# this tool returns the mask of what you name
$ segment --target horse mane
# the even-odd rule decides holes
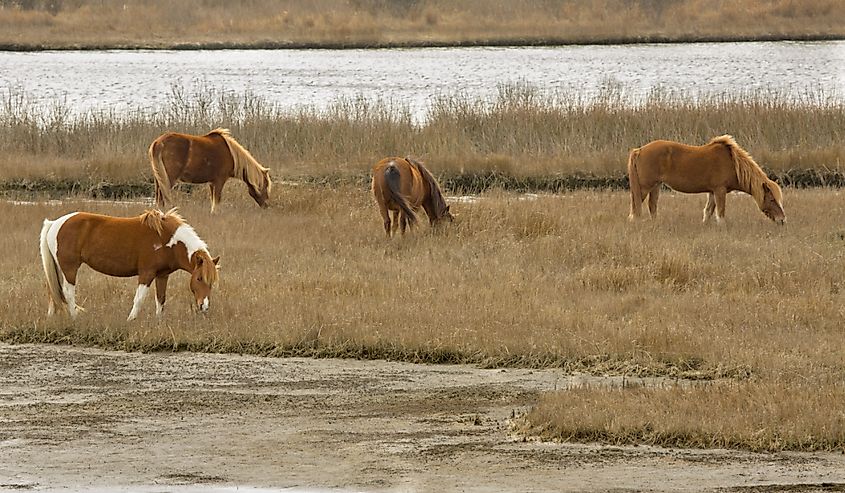
[[[769,178],[759,165],[754,160],[751,155],[737,144],[734,138],[730,135],[723,135],[718,137],[713,138],[708,144],[721,144],[727,147],[732,157],[735,167],[737,179],[741,188],[752,196],[759,207],[762,209],[764,198],[764,185],[768,185],[775,199],[779,204],[783,204],[782,192],[779,186]]]
[[[200,279],[210,286],[212,286],[218,281],[219,277],[217,266],[210,255],[207,250],[199,250],[194,254],[199,259],[201,258],[203,261],[200,267]]]
[[[436,218],[440,218],[446,213],[447,205],[441,191],[439,184],[435,178],[421,162],[409,157],[405,157],[406,161],[417,168],[425,181],[428,183],[433,207],[435,212]]]
[[[216,134],[222,137],[229,148],[234,164],[233,174],[255,188],[261,189],[266,186],[268,193],[272,190],[272,181],[269,176],[269,169],[258,163],[251,153],[235,140],[231,135],[229,129],[221,128],[216,128],[205,136]]]
[[[160,236],[164,236],[165,232],[165,223],[168,219],[175,222],[174,230],[186,222],[184,220],[178,213],[175,207],[165,213],[157,209],[148,209],[144,211],[139,218],[141,223],[154,231]]]

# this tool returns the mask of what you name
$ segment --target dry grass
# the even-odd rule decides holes
[[[222,260],[222,282],[214,294],[209,317],[190,314],[186,274],[173,274],[166,317],[156,321],[152,299],[134,324],[125,322],[134,291],[133,280],[107,278],[84,269],[76,293],[87,310],[76,322],[45,319],[46,300],[36,246],[41,219],[80,209],[123,215],[138,214],[142,205],[75,201],[34,205],[0,204],[0,246],[4,310],[0,319],[0,338],[7,341],[71,342],[134,350],[183,349],[264,354],[387,358],[431,362],[466,362],[492,366],[553,366],[599,374],[660,375],[700,379],[729,378],[737,383],[723,386],[612,390],[586,389],[550,397],[529,418],[532,430],[563,439],[779,449],[829,449],[843,446],[842,379],[845,357],[841,326],[843,282],[840,267],[845,259],[845,202],[838,190],[787,191],[788,226],[779,229],[766,220],[746,195],[729,196],[726,228],[700,225],[703,197],[662,194],[660,222],[627,223],[628,196],[620,192],[582,192],[529,199],[492,191],[475,204],[454,203],[460,221],[436,233],[425,226],[405,239],[386,240],[368,191],[359,188],[279,187],[276,207],[263,212],[253,205],[241,185],[232,185],[221,215],[209,216],[204,193],[182,198],[184,214]]]
[[[845,390],[840,376],[823,383],[814,379],[784,383],[773,381],[710,384],[691,387],[604,389],[595,388],[575,389],[547,394],[520,424],[522,433],[561,441],[610,443],[617,445],[644,444],[674,447],[719,448],[739,448],[760,451],[799,450],[845,450]]]
[[[0,3],[0,44],[28,47],[57,47],[78,46],[101,47],[163,47],[187,44],[268,46],[273,44],[312,45],[386,45],[421,44],[632,41],[648,39],[714,39],[801,38],[809,36],[844,36],[845,5],[837,0],[537,0],[514,2],[503,0],[478,2],[467,0],[319,0],[306,2],[291,0],[253,0],[242,2],[137,0],[129,3],[86,0],[5,0]]]
[[[202,86],[174,87],[169,103],[155,111],[138,109],[125,114],[91,113],[75,116],[61,103],[42,108],[29,103],[25,94],[9,92],[0,108],[0,180],[43,178],[121,182],[148,182],[150,174],[146,153],[149,142],[168,129],[200,134],[219,126],[231,128],[235,137],[278,177],[365,176],[374,162],[384,156],[412,154],[423,158],[444,176],[495,172],[512,177],[551,176],[585,172],[607,177],[623,176],[628,150],[658,138],[701,144],[716,136],[729,132],[770,171],[779,172],[791,169],[843,170],[845,159],[845,105],[833,96],[812,93],[796,100],[783,95],[763,93],[704,95],[671,94],[657,89],[643,101],[632,100],[621,85],[608,83],[593,101],[576,94],[551,92],[523,84],[502,86],[492,101],[450,95],[438,98],[422,123],[415,122],[407,109],[364,99],[338,100],[323,112],[310,109],[280,110],[252,94],[234,94]]]

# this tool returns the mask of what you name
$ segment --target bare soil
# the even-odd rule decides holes
[[[382,361],[280,359],[232,355],[180,353],[140,354],[61,346],[0,344],[0,490],[69,491],[168,491],[189,492],[278,490],[431,491],[845,491],[845,455],[813,453],[762,454],[723,450],[689,450],[528,442],[511,432],[510,420],[526,410],[542,391],[589,383],[619,384],[619,379],[567,375],[560,371],[513,369],[487,370],[464,366],[420,365]]]

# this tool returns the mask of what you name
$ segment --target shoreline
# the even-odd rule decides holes
[[[0,42],[0,51],[11,52],[72,51],[187,51],[210,50],[359,50],[437,48],[510,47],[602,46],[617,45],[721,43],[784,42],[817,42],[845,40],[845,33],[839,34],[822,34],[790,35],[776,34],[752,36],[695,36],[681,37],[654,35],[633,37],[584,39],[572,38],[511,38],[450,41],[425,40],[384,42],[378,41],[343,41],[321,42],[284,41],[226,42],[151,42],[77,43],[73,42],[36,44],[26,43]]]
[[[625,174],[605,175],[584,172],[549,175],[519,176],[497,172],[454,174],[446,173],[440,177],[441,184],[449,193],[466,194],[476,194],[498,189],[504,191],[520,193],[559,193],[583,190],[628,190],[628,179]],[[126,199],[151,196],[155,190],[152,181],[118,181],[42,178],[20,178],[0,181],[0,197],[18,194],[45,194],[56,197],[67,197],[81,194],[99,199]],[[845,187],[845,172],[821,168],[793,169],[780,172],[768,172],[769,177],[785,188],[794,189],[825,188],[840,189]],[[288,184],[335,188],[350,186],[368,189],[371,176],[367,173],[351,173],[340,175],[295,176],[280,178]],[[205,189],[201,187],[182,186],[183,193],[204,193]]]

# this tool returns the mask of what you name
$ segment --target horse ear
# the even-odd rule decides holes
[[[445,212],[450,212],[450,205],[447,205],[445,210],[447,211]]]
[[[216,265],[218,265],[220,258],[219,254],[218,256],[212,259],[213,263]]]

